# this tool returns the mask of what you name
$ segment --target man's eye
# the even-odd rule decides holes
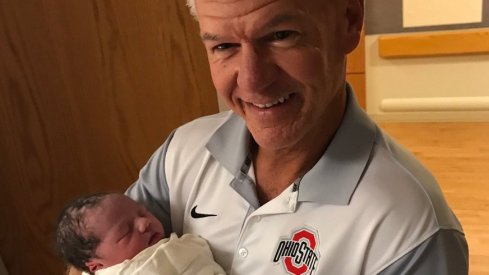
[[[217,45],[212,48],[212,49],[214,52],[219,51],[225,51],[231,48],[236,47],[236,44],[230,43],[223,43],[218,45]]]
[[[277,41],[284,40],[292,36],[295,32],[291,31],[280,31],[273,33],[272,38],[273,36],[273,40]]]
[[[301,39],[301,35],[299,32],[290,30],[286,30],[282,31],[277,31],[270,34],[269,36],[265,37],[265,41],[277,47],[284,48],[292,47],[296,45]]]

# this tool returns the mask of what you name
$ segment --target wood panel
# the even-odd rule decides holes
[[[354,88],[355,93],[357,101],[358,101],[359,105],[365,109],[366,107],[366,85],[365,80],[366,78],[365,73],[356,74],[350,73],[352,74],[347,74],[347,80]]]
[[[489,54],[489,28],[484,29],[441,32],[434,32],[411,34],[401,34],[380,36],[378,41],[379,47],[379,56],[386,58],[424,57],[429,56],[466,55],[464,54]]]
[[[347,60],[346,76],[347,80],[353,87],[355,91],[356,96],[360,106],[366,109],[366,87],[365,56],[365,35],[362,31],[360,42],[357,48],[353,52],[348,55]]]
[[[381,123],[382,127],[417,156],[432,172],[437,179],[450,205],[462,224],[469,245],[470,259],[470,275],[489,275],[489,143],[486,139],[489,135],[489,123]]]
[[[350,53],[347,58],[347,66],[346,70],[347,74],[355,73],[358,74],[365,73],[365,33],[362,31],[360,38],[360,41],[358,45],[355,49],[355,50]]]
[[[188,120],[217,111],[217,103],[204,51],[198,36],[197,25],[189,16],[183,0],[149,0],[127,1],[102,0],[80,1],[46,0],[41,1],[23,0],[0,1],[0,176],[2,180],[2,191],[0,195],[0,254],[11,275],[38,274],[62,274],[64,269],[53,250],[53,231],[56,217],[60,209],[75,196],[97,191],[122,191],[135,179],[140,168],[173,128]]]

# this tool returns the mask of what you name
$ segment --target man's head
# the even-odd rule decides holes
[[[336,127],[344,112],[345,66],[346,55],[354,49],[358,43],[363,20],[363,0],[195,0],[195,11],[200,27],[201,35],[207,52],[214,84],[218,92],[232,110],[244,119],[256,142],[263,148],[274,150],[293,148],[301,144],[308,143],[321,136],[321,129]],[[192,7],[192,0],[187,2]]]
[[[186,0],[187,2],[187,6],[188,6],[190,10],[190,14],[195,17],[196,17],[195,1],[196,0]]]
[[[58,250],[67,263],[72,265],[79,269],[92,273],[100,269],[114,265],[131,258],[146,248],[156,243],[164,237],[164,233],[162,225],[145,207],[120,194],[97,194],[77,199],[66,207],[59,217],[56,238]]]

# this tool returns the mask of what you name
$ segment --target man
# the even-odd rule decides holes
[[[397,145],[376,126],[357,105],[350,87],[345,82],[345,56],[355,48],[359,40],[363,19],[363,2],[359,0],[197,0],[189,3],[198,20],[202,39],[206,48],[215,88],[233,111],[196,120],[177,129],[142,170],[138,181],[127,191],[128,195],[150,207],[162,221],[172,221],[165,224],[165,230],[180,233],[196,233],[207,239],[218,262],[231,274],[467,274],[468,254],[466,242],[460,225],[446,203],[434,179],[413,157]]]

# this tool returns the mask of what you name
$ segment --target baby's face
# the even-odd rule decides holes
[[[137,254],[146,248],[155,244],[164,237],[164,232],[162,224],[143,206],[123,195],[115,194],[110,195],[101,202],[99,206],[87,211],[85,220],[87,230],[100,238],[100,243],[96,250],[96,257],[88,261],[87,265],[92,272],[96,270],[111,266],[132,258]]]

